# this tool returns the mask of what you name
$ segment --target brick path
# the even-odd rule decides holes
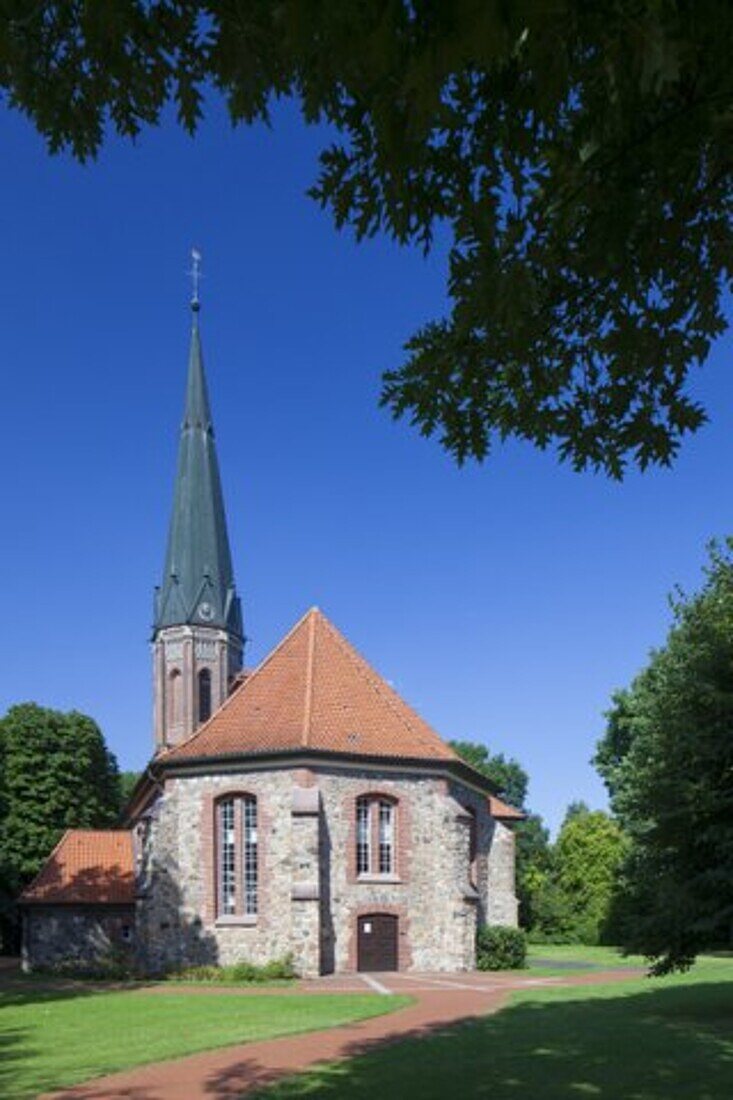
[[[617,970],[606,972],[597,971],[565,978],[534,978],[505,974],[397,974],[330,978],[298,983],[291,991],[315,993],[378,992],[409,993],[416,1002],[394,1013],[318,1032],[288,1036],[210,1051],[132,1069],[51,1094],[55,1100],[234,1100],[256,1086],[261,1087],[286,1074],[298,1071],[316,1063],[353,1057],[383,1043],[426,1034],[456,1022],[499,1010],[513,990],[546,985],[562,986],[621,981],[638,976],[639,971]],[[192,995],[225,992],[207,987],[188,988]],[[264,995],[264,991],[249,991],[233,988],[228,992],[240,996]],[[151,996],[161,990],[158,986],[150,990]],[[169,984],[163,991],[172,992]]]

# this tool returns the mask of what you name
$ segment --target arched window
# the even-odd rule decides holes
[[[367,795],[358,798],[356,802],[356,870],[358,876],[385,875],[393,875],[396,871],[395,841],[396,829],[396,803],[393,799],[379,795]]]
[[[211,715],[212,707],[211,673],[209,669],[201,669],[198,674],[198,723],[206,722]]]
[[[255,916],[258,911],[258,864],[257,799],[251,795],[235,795],[222,798],[216,804],[217,870],[217,916]]]
[[[180,669],[174,669],[169,673],[168,682],[168,711],[170,724],[174,726],[179,725],[182,720],[182,681]]]

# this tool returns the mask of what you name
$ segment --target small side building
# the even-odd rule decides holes
[[[93,966],[113,952],[133,959],[135,952],[135,914],[136,898],[132,834],[130,830],[67,830],[37,876],[19,897],[22,916],[22,962],[24,969]]]

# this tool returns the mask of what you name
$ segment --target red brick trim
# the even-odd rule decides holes
[[[205,926],[213,925],[216,915],[216,845],[215,840],[216,834],[215,821],[214,794],[208,791],[203,794],[200,830],[201,846],[201,858],[200,863],[203,873],[203,901],[201,917]]]
[[[403,905],[373,904],[362,904],[351,911],[350,934],[347,961],[347,969],[354,972],[357,970],[358,958],[358,923],[360,918],[370,915],[391,915],[398,917],[398,971],[405,971],[410,969],[412,964],[412,954],[409,933],[409,926],[410,922],[407,907]]]
[[[223,799],[233,797],[255,797],[257,802],[258,880],[258,909],[255,927],[266,928],[268,907],[270,878],[267,841],[269,836],[270,820],[262,795],[256,791],[237,784],[225,787],[206,789],[203,794],[200,832],[202,849],[203,893],[202,919],[204,926],[211,927],[215,925],[217,914],[217,869],[218,863],[216,849],[216,804]],[[235,828],[240,839],[242,835],[242,811],[240,802],[236,811]],[[238,879],[237,906],[241,910],[241,873]]]
[[[403,883],[410,883],[412,837],[411,804],[409,793],[403,788],[382,784],[378,786],[366,785],[345,795],[345,811],[348,822],[348,829],[346,861],[346,879],[349,884],[356,884],[361,881],[357,874],[356,851],[356,806],[359,799],[365,797],[376,800],[382,798],[395,804],[395,827],[394,846],[395,862],[394,875]],[[372,832],[371,841],[373,862],[378,858],[378,829],[377,814],[372,814]]]

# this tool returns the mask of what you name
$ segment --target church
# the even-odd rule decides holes
[[[456,971],[474,968],[476,929],[483,924],[517,925],[512,825],[524,815],[501,801],[490,781],[463,761],[364,659],[320,609],[310,608],[256,669],[243,668],[244,633],[241,606],[236,589],[201,346],[198,295],[193,295],[187,384],[173,506],[162,584],[156,589],[153,637],[154,752],[134,791],[120,830],[68,830],[21,898],[24,966],[28,969],[89,962],[112,951],[125,953],[139,972],[155,975],[197,964],[264,963],[289,956],[302,977],[352,971]]]

